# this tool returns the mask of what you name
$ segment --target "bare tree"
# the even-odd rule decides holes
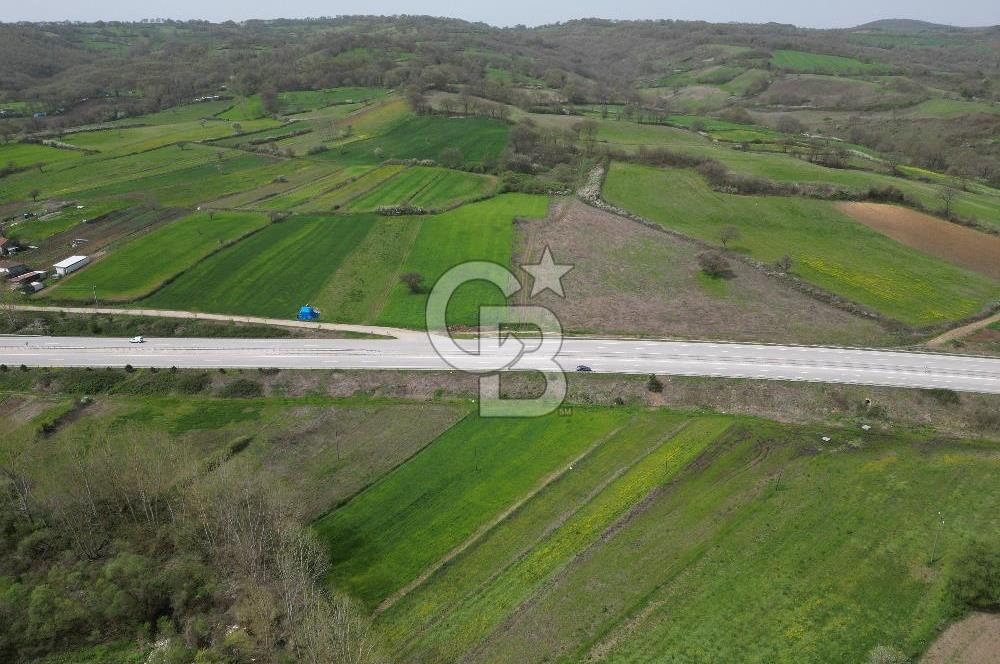
[[[938,196],[942,203],[942,215],[946,218],[950,218],[952,215],[953,204],[958,192],[954,187],[949,185],[941,188],[938,194]]]
[[[738,228],[732,225],[726,225],[720,229],[718,237],[724,248],[728,248],[728,243],[734,241],[741,239],[741,234]]]

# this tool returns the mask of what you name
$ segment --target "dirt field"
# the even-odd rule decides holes
[[[965,268],[1000,280],[1000,236],[989,235],[906,208],[885,204],[853,202],[838,203],[838,208],[859,222],[905,245]]]
[[[977,613],[949,627],[935,642],[921,660],[921,664],[996,664],[1000,651],[1000,615],[995,614]]]
[[[565,300],[547,291],[529,301],[553,309],[567,330],[579,332],[630,333],[691,338],[798,343],[880,345],[893,343],[890,335],[877,324],[819,302],[737,262],[733,262],[734,279],[710,279],[701,274],[697,263],[698,247],[617,216],[596,209],[568,198],[554,205],[547,219],[518,223],[514,264],[538,261],[545,246],[549,246],[556,261],[576,266],[563,278]],[[530,286],[530,276],[521,281]]]

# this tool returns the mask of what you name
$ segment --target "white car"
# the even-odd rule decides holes
[[[140,335],[130,338],[129,342],[135,344],[140,344],[145,342],[144,337]]]

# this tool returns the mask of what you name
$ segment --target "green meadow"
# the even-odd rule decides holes
[[[142,301],[143,305],[160,308],[245,314],[292,319],[300,305],[311,303],[337,270],[340,264],[354,249],[369,231],[374,221],[372,216],[350,216],[326,217],[296,216],[271,225],[250,237],[202,261],[165,287]]]
[[[886,66],[868,63],[852,58],[790,50],[778,49],[773,52],[770,63],[774,68],[801,73],[834,74],[844,75],[885,73],[890,69]]]
[[[849,219],[824,201],[797,198],[740,196],[713,192],[698,173],[677,169],[660,169],[615,162],[608,175],[603,191],[610,202],[683,233],[716,243],[720,228],[733,224],[742,235],[733,248],[770,263],[785,255],[792,256],[795,274],[830,291],[866,305],[890,317],[914,325],[927,325],[957,320],[977,313],[995,297],[1000,285],[986,277],[969,272],[906,247]],[[650,196],[653,191],[670,192],[663,196]]]
[[[448,270],[464,262],[477,260],[490,261],[510,268],[513,245],[513,222],[515,218],[537,219],[547,214],[548,197],[522,194],[504,194],[484,201],[465,205],[445,213],[411,218],[421,226],[398,273],[416,272],[423,276],[425,288],[430,288],[438,278]],[[384,308],[377,319],[380,324],[417,328],[425,327],[426,292],[414,294],[402,283],[393,285]],[[473,325],[478,323],[478,306],[501,304],[503,299],[497,287],[480,282],[462,285],[456,292],[449,306],[448,324]]]
[[[376,137],[348,143],[331,150],[331,157],[354,162],[376,162],[386,159],[427,159],[438,160],[446,148],[458,149],[465,164],[478,164],[498,158],[506,144],[510,126],[500,121],[483,118],[455,118],[436,116],[420,116],[410,118],[397,124],[384,133]]]

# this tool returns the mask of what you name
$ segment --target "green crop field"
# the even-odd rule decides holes
[[[887,66],[861,62],[860,60],[845,57],[779,49],[773,52],[770,62],[773,68],[802,73],[833,74],[866,74],[885,73],[891,69]]]
[[[127,243],[108,257],[69,276],[46,294],[51,298],[61,300],[91,300],[95,294],[100,300],[123,301],[135,299],[151,292],[224,245],[266,225],[264,216],[248,213],[215,213],[214,215],[196,214],[171,223]]]
[[[237,152],[214,161],[161,174],[127,180],[111,185],[80,191],[79,195],[86,197],[120,196],[147,201],[154,201],[160,205],[176,207],[192,207],[198,203],[212,200],[231,194],[267,184],[286,173],[307,166],[300,162],[278,161],[267,157]]]
[[[134,179],[169,173],[219,160],[218,151],[202,146],[193,145],[182,151],[175,147],[166,147],[143,153],[112,159],[105,159],[97,155],[61,162],[45,169],[44,173],[19,173],[0,180],[0,203],[19,199],[26,200],[33,189],[37,189],[43,197],[65,197],[79,191],[99,187],[126,186]],[[237,158],[241,153],[230,151],[222,151],[222,160]]]
[[[339,209],[383,182],[395,176],[406,168],[402,165],[387,165],[365,172],[354,180],[338,186],[307,202],[298,209],[305,212],[317,212],[334,211]]]
[[[257,94],[250,97],[242,97],[235,100],[227,110],[217,115],[220,119],[240,122],[258,119],[266,115],[261,99]]]
[[[932,212],[941,209],[941,184],[955,184],[944,175],[937,175],[936,182],[926,182],[867,171],[827,167],[788,155],[774,152],[744,151],[717,144],[693,132],[666,126],[639,124],[614,120],[598,120],[597,140],[633,153],[641,146],[664,147],[680,152],[719,160],[734,172],[763,177],[782,182],[816,183],[844,187],[856,192],[865,192],[872,187],[893,186]],[[964,190],[956,191],[952,207],[953,213],[1000,229],[1000,191],[982,184],[972,183]],[[720,139],[736,142],[759,139],[766,141],[776,138],[777,134],[770,130],[730,123],[710,118],[703,118],[707,131]],[[534,116],[540,123],[568,127],[570,118]],[[692,116],[673,115],[670,121],[689,127],[696,119]]]
[[[30,168],[40,164],[47,165],[59,162],[76,160],[82,158],[85,153],[79,151],[63,149],[30,143],[5,143],[0,146],[0,169],[9,168]]]
[[[350,202],[346,207],[346,211],[365,211],[374,210],[379,207],[408,204],[428,210],[443,208],[469,199],[481,197],[489,193],[494,186],[493,180],[485,176],[445,169],[424,167],[412,167],[386,181],[367,193]]]
[[[372,216],[352,216],[324,217],[296,216],[275,224],[201,262],[164,288],[142,301],[144,305],[161,308],[258,315],[281,318],[293,318],[299,306],[312,302],[334,274],[345,257],[349,255],[370,230],[374,220]]]
[[[296,114],[325,107],[335,104],[349,104],[385,97],[386,91],[376,88],[354,87],[345,87],[320,90],[279,92],[277,96],[280,112],[286,114]]]
[[[289,210],[317,199],[354,178],[358,178],[373,169],[367,166],[349,166],[342,169],[336,170],[327,176],[318,178],[312,181],[276,196],[257,202],[254,207],[271,210]]]
[[[159,112],[124,118],[116,121],[117,124],[131,125],[136,124],[156,125],[184,123],[211,118],[232,106],[232,100],[223,100],[201,102],[181,105],[165,109]]]
[[[572,460],[621,425],[627,417],[614,411],[578,409],[570,419],[555,416],[508,420],[469,416],[404,465],[343,508],[315,523],[316,532],[329,544],[333,565],[329,580],[373,606],[407,583],[517,501],[527,497],[547,476],[566,467]]]
[[[711,191],[700,176],[690,171],[657,169],[616,163],[612,166],[605,185],[607,200],[666,226],[692,236],[716,242],[719,230],[724,225],[735,225],[743,235],[734,248],[763,261],[773,261],[786,254],[792,257],[796,274],[828,290],[868,306],[891,317],[910,324],[925,325],[960,319],[975,314],[996,297],[1000,285],[986,277],[974,274],[905,247],[850,220],[824,201],[777,197],[751,197],[722,194]],[[670,192],[669,196],[654,195],[650,192]]]
[[[583,483],[598,481],[589,487],[601,489],[587,501],[570,502],[570,513],[556,529],[547,533],[535,533],[536,541],[518,542],[524,549],[517,558],[497,561],[502,572],[471,587],[474,593],[448,607],[446,615],[418,638],[410,640],[411,657],[420,660],[427,658],[441,661],[461,656],[494,630],[524,602],[541,589],[550,578],[583,551],[600,540],[601,536],[640,501],[656,489],[668,483],[728,429],[732,421],[725,418],[701,418],[686,424],[676,435],[670,436],[667,426],[675,424],[669,417],[646,417],[640,425],[633,424],[602,443],[602,447],[622,445],[624,454],[613,462],[599,449],[582,461]],[[504,530],[516,530],[527,515],[537,518],[542,514],[518,515],[501,524]],[[527,508],[544,512],[549,495],[542,493]],[[422,614],[427,606],[416,597],[407,605],[419,607]],[[620,469],[613,475],[607,466],[616,462]],[[437,579],[426,589],[435,590]],[[500,537],[500,528],[491,536]]]
[[[934,98],[923,102],[910,109],[910,113],[921,117],[942,118],[951,118],[978,113],[1000,114],[1000,105],[991,102],[961,100],[941,98]]]
[[[513,245],[513,222],[515,218],[542,218],[547,212],[547,197],[521,194],[504,194],[488,200],[463,206],[442,214],[413,218],[414,223],[420,223],[420,229],[399,273],[417,272],[423,277],[428,288],[449,269],[464,262],[476,260],[491,261],[510,268]],[[395,284],[378,319],[380,324],[419,328],[425,327],[426,293],[412,294],[404,284]],[[478,323],[478,310],[480,305],[494,305],[502,303],[502,296],[494,286],[478,282],[464,285],[454,294],[448,313],[448,324],[474,325]]]
[[[427,187],[420,191],[410,200],[411,204],[424,209],[438,209],[450,206],[466,200],[482,197],[492,192],[496,187],[495,179],[491,177],[456,171],[441,171],[438,176]]]
[[[230,136],[237,133],[233,123],[216,121],[193,121],[180,123],[104,130],[89,132],[80,132],[64,138],[65,142],[84,149],[98,151],[104,156],[116,156],[147,151],[175,143],[189,141],[200,141]],[[246,132],[276,126],[276,122],[269,120],[257,120],[241,123],[242,131]]]
[[[36,243],[69,229],[85,221],[94,221],[111,213],[127,207],[128,203],[123,201],[100,201],[93,203],[89,203],[78,209],[76,205],[71,205],[53,214],[37,219],[20,222],[10,227],[8,233],[23,242],[30,243]]]
[[[439,159],[443,150],[450,148],[458,149],[467,164],[475,164],[498,158],[506,145],[509,129],[508,125],[500,121],[481,118],[452,118],[436,116],[422,116],[411,118],[392,127],[384,134],[368,139],[348,143],[331,151],[331,157],[356,162],[377,162],[386,159]],[[376,150],[381,150],[381,156],[376,155]]]
[[[797,427],[753,419],[633,409],[574,409],[571,416],[504,422],[468,416],[413,458],[313,526],[332,551],[333,568],[328,581],[376,608],[379,627],[401,662],[583,661],[591,659],[652,662],[671,652],[682,661],[860,662],[876,644],[890,645],[908,653],[924,651],[950,610],[943,592],[945,563],[974,535],[997,532],[996,444],[830,427]]]

